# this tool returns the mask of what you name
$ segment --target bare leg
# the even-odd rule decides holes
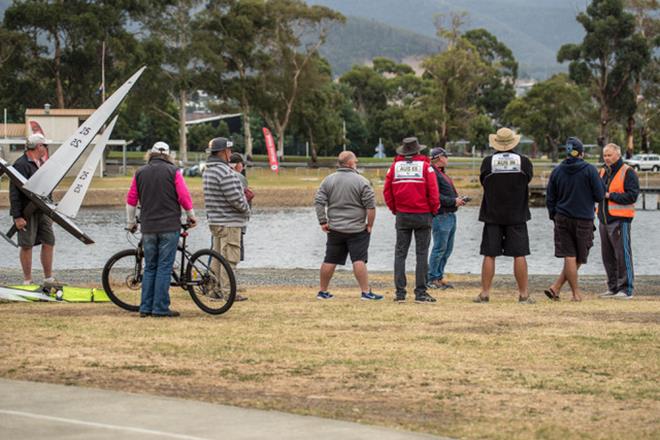
[[[526,257],[514,257],[514,273],[515,277],[518,287],[519,292],[519,296],[521,299],[525,299],[529,296],[528,289],[528,270],[526,261]]]
[[[54,246],[43,244],[41,251],[41,262],[43,269],[45,278],[50,278],[52,275],[53,258],[54,250]]]
[[[357,280],[362,292],[369,292],[368,273],[366,264],[362,261],[357,261],[353,263],[353,270],[356,280]]]
[[[479,295],[483,298],[488,298],[489,296],[495,271],[495,257],[488,256],[484,256],[482,266],[481,279],[481,283],[482,291]]]
[[[576,257],[566,257],[564,263],[564,268],[563,272],[571,288],[574,301],[581,301],[582,299],[579,291],[578,280],[578,270],[579,266],[576,261]]]
[[[567,280],[565,272],[565,269],[562,269],[562,271],[559,276],[551,286],[552,290],[558,295],[559,295],[561,289],[566,282]],[[577,269],[579,269],[581,265],[582,264],[577,263]]]
[[[19,257],[22,269],[24,276],[24,281],[32,281],[31,271],[32,273],[32,247],[21,247],[19,253]]]
[[[320,290],[326,292],[329,286],[329,283],[334,273],[337,264],[323,263],[320,269]]]

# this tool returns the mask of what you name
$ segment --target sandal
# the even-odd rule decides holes
[[[552,289],[552,287],[547,288],[549,289],[544,290],[545,295],[551,300],[554,301],[559,301],[560,299],[559,295]]]
[[[480,293],[473,301],[475,303],[488,303],[489,301],[489,297],[482,297]]]

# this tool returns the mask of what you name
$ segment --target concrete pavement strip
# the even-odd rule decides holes
[[[186,440],[243,439],[295,440],[300,439],[329,440],[345,439],[366,440],[396,440],[441,439],[433,436],[308,416],[302,416],[273,411],[255,410],[172,398],[133,394],[69,386],[0,379],[0,440],[21,439],[80,439],[93,440],[122,439],[127,440],[150,439],[182,439]]]

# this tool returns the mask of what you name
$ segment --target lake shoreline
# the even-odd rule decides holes
[[[311,296],[318,290],[318,270],[306,269],[238,268],[238,284],[246,289],[271,286],[284,287],[309,288]],[[69,284],[93,287],[101,287],[101,269],[71,269],[60,272],[55,267],[56,276],[64,282]],[[456,286],[454,290],[439,291],[429,290],[432,295],[445,296],[460,290],[478,288],[480,284],[480,274],[450,274],[446,278]],[[642,275],[635,277],[637,296],[660,296],[660,275]],[[375,292],[393,295],[394,291],[393,280],[393,273],[389,271],[370,271],[370,284]],[[580,277],[580,285],[586,295],[596,295],[605,290],[605,278],[599,275],[585,275]],[[537,299],[544,298],[542,291],[554,281],[555,275],[529,274],[530,291]],[[351,270],[337,270],[331,282],[331,289],[358,289]],[[516,284],[512,275],[497,274],[494,281],[493,289],[516,291]],[[5,285],[20,283],[22,276],[21,269],[4,269],[0,275],[0,284]],[[409,283],[414,281],[414,272],[408,274]],[[564,295],[568,294],[569,290],[567,285],[564,289]],[[35,276],[36,283],[40,280],[40,276]],[[38,268],[34,273],[40,275]]]

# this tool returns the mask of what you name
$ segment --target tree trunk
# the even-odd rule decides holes
[[[607,145],[609,142],[609,110],[608,105],[602,102],[600,112],[600,138],[602,139],[603,145]]]
[[[284,139],[285,129],[281,124],[277,124],[276,128],[277,140],[277,155],[279,160],[282,161],[284,156]]]
[[[53,32],[55,45],[54,56],[54,73],[56,85],[56,91],[57,107],[61,109],[65,108],[63,88],[61,78],[61,46],[59,36],[57,35],[57,31]]]
[[[650,153],[649,136],[648,129],[645,125],[641,130],[640,136],[641,140],[641,148],[643,149],[644,153]]]
[[[251,132],[250,119],[250,105],[248,101],[244,89],[241,98],[241,110],[243,114],[242,121],[244,138],[245,146],[245,153],[247,160],[252,160],[253,150],[253,141]]]
[[[188,160],[187,150],[186,127],[186,109],[187,95],[186,90],[181,89],[179,93],[179,103],[180,107],[179,112],[179,152],[180,160],[185,164]]]
[[[554,163],[558,162],[558,146],[554,139],[549,135],[546,135],[546,140],[548,144],[550,147],[550,151],[551,161]]]
[[[628,159],[632,157],[634,153],[634,136],[635,120],[632,115],[628,117],[626,129],[626,148],[625,157]]]
[[[314,167],[316,167],[318,162],[318,159],[316,145],[314,139],[313,132],[310,126],[308,125],[307,124],[307,129],[309,140],[311,151],[311,158],[310,165]]]

